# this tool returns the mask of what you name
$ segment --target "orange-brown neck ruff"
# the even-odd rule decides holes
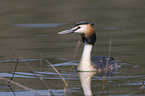
[[[89,24],[85,25],[87,26],[86,31],[85,29],[84,36],[87,37],[88,37],[94,34],[95,31],[93,27]]]

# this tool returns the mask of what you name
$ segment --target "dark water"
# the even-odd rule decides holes
[[[76,45],[78,40],[80,40],[80,36],[76,35],[57,35],[57,32],[67,29],[72,27],[73,24],[79,21],[86,20],[91,20],[97,23],[95,27],[98,39],[95,46],[94,50],[93,55],[98,56],[108,56],[108,43],[110,38],[112,38],[112,47],[111,56],[114,57],[120,66],[113,76],[106,76],[105,82],[102,77],[98,76],[92,76],[92,82],[91,86],[94,96],[144,96],[145,94],[143,93],[145,89],[142,89],[142,85],[145,78],[145,25],[145,1],[141,0],[98,0],[94,1],[86,0],[74,0],[70,1],[64,0],[45,0],[41,1],[39,0],[23,1],[17,0],[13,1],[1,1],[0,6],[0,67],[0,77],[4,77],[8,78],[11,77],[15,67],[17,58],[20,58],[15,76],[13,80],[25,86],[33,89],[48,95],[48,88],[45,85],[48,86],[52,93],[56,96],[64,96],[64,89],[65,85],[61,78],[52,68],[49,64],[43,60],[47,60],[52,63],[66,80],[69,80],[69,94],[72,96],[83,96],[83,92],[78,74],[74,71],[70,73],[70,70],[72,70],[72,65],[76,66],[78,63],[81,55],[83,44],[81,44],[78,50],[76,58],[72,61],[73,56]],[[12,87],[15,92],[16,96],[40,96],[35,94],[35,93],[12,84]],[[0,81],[0,96],[13,96],[13,94],[9,87],[5,86],[5,82]],[[44,85],[41,81],[38,77],[43,77],[44,81],[47,84]]]

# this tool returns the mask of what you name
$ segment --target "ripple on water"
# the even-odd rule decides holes
[[[0,77],[12,77],[13,74],[9,73],[0,73]],[[20,75],[15,74],[14,77],[25,78],[36,78],[32,76],[28,76]]]
[[[19,92],[15,91],[16,96],[36,96],[37,94],[31,91],[17,91]],[[56,89],[50,89],[51,91],[54,95],[55,96],[64,96],[64,89],[60,89],[54,90]],[[13,93],[11,92],[0,92],[0,96],[13,96]],[[52,94],[48,93],[48,90],[37,90],[37,91],[42,93],[47,96],[50,96]],[[78,92],[79,92],[77,89],[73,88],[72,87],[69,91],[73,93]]]
[[[56,67],[57,66],[69,66],[74,65],[78,65],[78,63],[73,61],[68,61],[70,62],[66,62],[54,64],[52,65]],[[50,66],[49,64],[48,66]]]
[[[16,59],[13,59],[9,60],[1,60],[0,62],[17,62],[17,60]],[[23,62],[26,61],[36,61],[41,59],[21,59],[23,60],[18,60]]]
[[[13,24],[13,26],[24,27],[30,27],[31,29],[31,27],[35,28],[33,27],[37,28],[41,28],[44,27],[42,28],[47,27],[56,27],[60,26],[64,24],[67,24],[65,23],[39,23],[37,24]]]
[[[59,73],[49,71],[47,70],[41,72],[39,71],[35,71],[35,73],[27,72],[15,72],[15,73],[14,77],[17,78],[37,78],[41,76],[46,79],[61,79],[58,74]],[[76,65],[78,64],[73,61],[69,61],[69,62],[60,63],[54,64],[53,65],[54,67],[58,66],[56,67],[67,66]],[[60,73],[66,80],[70,74],[69,72],[62,70],[64,71],[60,71]],[[3,77],[12,77],[13,74],[11,73],[0,73],[0,76]],[[29,62],[41,60],[39,59],[23,59],[18,61],[24,62],[28,62],[31,61]],[[13,62],[17,62],[17,60],[15,59],[11,59],[13,60],[1,60],[0,62],[6,62],[4,63]],[[71,79],[76,79],[77,76],[75,75],[71,75]],[[48,64],[47,66],[49,66]],[[48,76],[49,74],[49,78]]]
[[[106,80],[122,80],[126,79],[135,78],[145,77],[145,75],[138,75],[134,76],[106,76]],[[93,79],[96,80],[94,79],[101,80],[102,80],[102,77],[96,76],[94,76]]]

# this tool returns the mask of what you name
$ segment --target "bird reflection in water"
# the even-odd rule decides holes
[[[81,85],[83,89],[84,93],[85,96],[94,96],[91,88],[91,81],[93,76],[96,75],[94,76],[98,76],[102,77],[103,81],[102,80],[103,85],[102,86],[102,90],[106,89],[105,88],[105,80],[106,82],[105,77],[108,76],[112,76],[114,72],[116,72],[119,67],[116,62],[115,66],[113,63],[113,65],[109,65],[105,67],[99,68],[98,71],[94,72],[78,72],[79,77],[80,79]]]

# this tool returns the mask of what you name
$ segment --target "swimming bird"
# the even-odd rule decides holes
[[[95,23],[91,21],[79,21],[81,22],[77,22],[71,29],[59,32],[58,34],[66,34],[71,33],[80,34],[83,42],[84,43],[84,47],[83,52],[81,57],[80,62],[77,67],[77,71],[98,71],[98,70],[103,68],[107,66],[110,66],[108,67],[112,68],[117,65],[116,64],[116,63],[112,57],[104,56],[95,56],[91,57],[92,50],[96,41],[97,37],[96,38],[95,28],[94,30],[93,26]]]

